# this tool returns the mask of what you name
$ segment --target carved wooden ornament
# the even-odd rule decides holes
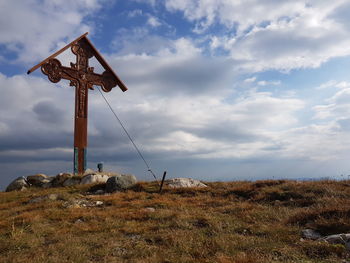
[[[88,90],[93,88],[94,85],[101,87],[103,91],[107,92],[111,91],[114,87],[118,86],[123,92],[127,90],[126,86],[114,72],[86,36],[89,33],[86,33],[81,36],[70,43],[35,66],[28,70],[27,74],[29,74],[40,67],[43,74],[47,75],[49,80],[54,83],[58,82],[62,79],[70,80],[70,85],[76,87],[75,98],[75,117],[74,140],[74,174],[83,174],[86,169],[87,130],[88,96]],[[66,67],[61,65],[60,61],[54,58],[70,47],[76,58],[76,63],[70,63],[70,67]],[[94,56],[96,58],[105,70],[102,74],[94,73],[94,68],[89,66],[89,59]]]

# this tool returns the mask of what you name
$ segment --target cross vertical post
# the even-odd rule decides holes
[[[87,140],[88,100],[88,94],[89,84],[87,81],[87,74],[93,72],[93,68],[89,68],[88,59],[93,56],[92,52],[88,48],[83,40],[81,40],[71,47],[72,52],[76,55],[76,64],[71,63],[71,67],[79,72],[79,80],[71,80],[71,85],[76,87],[75,90],[75,107],[74,130],[74,174],[82,174],[86,171]],[[90,86],[91,90],[92,88],[91,84]]]

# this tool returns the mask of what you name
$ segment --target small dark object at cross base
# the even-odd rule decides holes
[[[98,172],[103,172],[103,163],[99,163],[97,164]]]

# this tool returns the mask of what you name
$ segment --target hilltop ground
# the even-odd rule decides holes
[[[42,189],[31,189],[21,192],[0,193],[0,262],[140,262],[234,262],[238,263],[271,262],[347,262],[350,258],[349,254],[343,245],[332,245],[327,243],[300,239],[300,230],[310,227],[324,235],[350,232],[350,181],[331,181],[309,182],[283,181],[208,183],[209,187],[201,189],[164,189],[162,195],[156,192],[157,187],[155,183],[140,183],[133,189],[125,192],[106,195],[87,195],[88,186]],[[86,207],[80,205],[77,200],[87,203]],[[40,198],[50,194],[57,194],[47,198]]]

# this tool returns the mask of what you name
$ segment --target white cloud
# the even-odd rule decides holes
[[[167,96],[179,93],[197,94],[220,93],[230,89],[234,78],[238,74],[233,71],[232,60],[223,58],[214,58],[204,57],[200,48],[196,47],[195,43],[190,39],[184,38],[180,38],[173,41],[166,41],[162,38],[156,38],[152,35],[146,36],[141,41],[134,41],[141,35],[135,34],[134,37],[121,40],[119,38],[119,43],[123,43],[122,47],[117,54],[107,56],[108,60],[113,67],[124,77],[126,83],[132,87],[137,87],[138,89],[149,90],[160,92],[163,96]],[[131,46],[136,53],[130,54],[128,51]],[[154,43],[151,47],[143,44],[150,42]]]
[[[232,101],[225,100],[226,93],[219,92],[215,95],[210,93],[196,94],[180,93],[175,96],[164,96],[168,90],[176,88],[176,84],[170,83],[162,92],[158,94],[159,86],[147,90],[139,89],[136,85],[124,94],[118,88],[106,95],[119,114],[122,119],[126,120],[127,127],[140,146],[150,155],[156,155],[161,152],[163,157],[172,158],[178,157],[205,158],[221,157],[230,158],[246,158],[255,156],[264,152],[263,148],[274,144],[270,133],[280,130],[284,130],[296,124],[295,112],[301,109],[304,105],[302,101],[290,98],[277,98],[268,93],[252,92],[241,96]],[[1,75],[1,86],[11,86],[11,90],[6,97],[1,98],[0,103],[6,108],[0,120],[1,126],[0,139],[2,147],[1,151],[3,156],[16,155],[20,158],[45,159],[64,159],[69,158],[71,150],[70,145],[72,141],[74,91],[73,87],[59,88],[45,80],[34,77],[27,77],[21,76],[7,77]],[[90,150],[97,156],[103,156],[114,155],[133,151],[121,130],[116,131],[111,122],[112,116],[97,93],[92,91],[89,100],[90,114],[89,118]],[[36,152],[34,157],[32,152],[34,148],[42,150]]]
[[[129,30],[124,28],[117,31],[117,33],[111,44],[114,50],[117,50],[118,54],[122,55],[145,54],[153,54],[157,53],[161,50],[165,49],[171,46],[172,42],[171,40],[159,35],[155,35],[151,33],[148,27],[135,27]]]
[[[63,41],[74,39],[81,34],[92,30],[91,25],[84,20],[87,15],[91,14],[99,9],[101,0],[81,0],[68,2],[60,0],[50,1],[41,1],[33,0],[23,1],[18,0],[14,1],[0,1],[0,44],[4,45],[8,51],[14,52],[18,57],[16,62],[32,63],[35,61],[39,61],[47,56],[54,50],[58,48],[57,43]]]
[[[305,1],[290,0],[286,1],[260,1],[256,0],[244,1],[197,1],[167,0],[165,4],[166,8],[171,11],[181,11],[188,20],[196,23],[196,32],[212,34],[210,46],[212,50],[223,49],[230,53],[231,57],[239,62],[242,68],[251,71],[261,71],[271,69],[275,69],[287,71],[296,68],[316,67],[334,57],[350,55],[350,29],[347,25],[347,20],[339,19],[336,14],[348,6],[347,1],[335,1],[331,3],[323,1],[309,1],[306,5]],[[210,30],[210,26],[218,23],[225,26],[229,33],[225,32],[225,35],[218,35]]]
[[[254,75],[253,77],[245,79],[244,82],[248,83],[252,83],[256,81],[256,77]]]
[[[320,90],[334,88],[334,94],[328,98],[324,100],[324,103],[317,105],[313,107],[314,115],[313,119],[320,120],[327,120],[332,119],[330,120],[336,121],[344,118],[344,116],[349,116],[350,112],[350,83],[346,81],[337,81],[331,80],[327,82],[315,88],[315,89]]]
[[[142,16],[143,15],[143,11],[141,9],[138,9],[128,12],[128,17],[133,18],[138,16]]]
[[[229,28],[237,26],[239,32],[243,32],[252,26],[258,25],[267,21],[275,21],[283,17],[295,17],[305,6],[304,1],[295,1],[291,0],[283,1],[264,1],[264,2],[256,0],[244,1],[219,1],[209,0],[205,1],[185,0],[167,0],[165,4],[166,8],[171,11],[182,11],[187,19],[191,21],[197,22],[197,28],[201,28],[205,29],[217,22],[222,24]]]
[[[148,24],[152,27],[158,27],[162,25],[162,24],[157,17],[156,17],[149,15],[147,22],[147,24]]]
[[[281,81],[278,80],[272,81],[261,80],[263,81],[259,81],[256,83],[260,86],[270,86],[268,85],[273,86],[277,86],[281,84]]]
[[[324,83],[323,83],[314,89],[319,90],[321,90],[331,88],[343,89],[344,88],[350,87],[350,83],[346,81],[339,81],[331,80]]]

